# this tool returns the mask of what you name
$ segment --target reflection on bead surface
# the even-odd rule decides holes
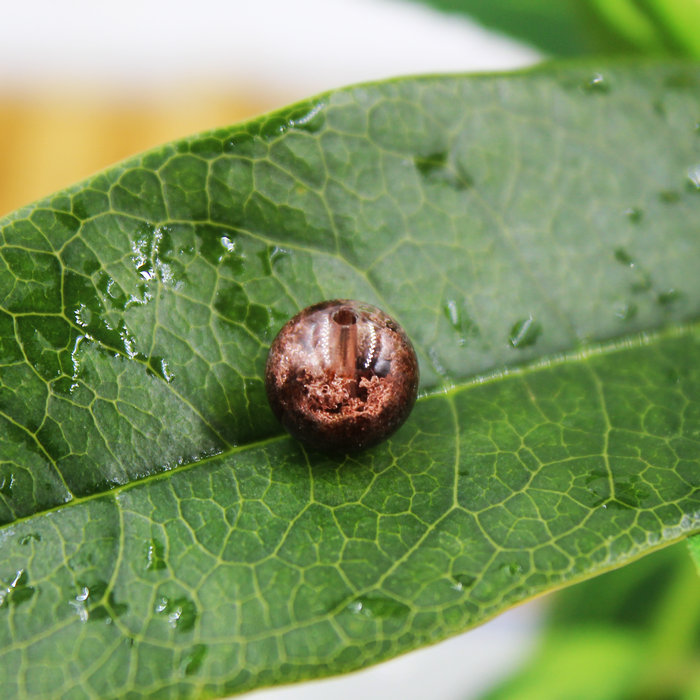
[[[351,300],[333,300],[319,303],[303,310],[284,326],[272,344],[268,358],[265,377],[267,394],[274,413],[290,433],[310,446],[320,449],[344,451],[369,447],[388,437],[405,421],[415,402],[419,376],[417,359],[410,341],[397,323],[375,306]]]

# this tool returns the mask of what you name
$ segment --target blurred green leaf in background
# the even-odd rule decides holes
[[[695,562],[698,569],[698,573],[700,574],[700,535],[696,535],[688,538],[688,545],[691,556]]]
[[[551,599],[546,628],[538,651],[521,672],[484,696],[483,700],[658,700],[665,698],[680,700],[697,700],[700,696],[700,579],[688,556],[684,545],[680,544],[654,554],[619,570],[611,572],[558,593]]]
[[[494,2],[490,0],[426,0],[427,3],[446,11],[464,13],[489,28],[509,34],[536,47],[553,56],[577,56],[595,54],[636,54],[680,56],[700,58],[700,2],[693,0],[511,0],[504,2]]]

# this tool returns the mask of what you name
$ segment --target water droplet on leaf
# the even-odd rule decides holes
[[[643,210],[637,207],[632,207],[625,209],[623,213],[626,215],[631,222],[636,224],[640,222],[643,218]]]
[[[13,472],[6,472],[0,475],[0,494],[1,494],[7,497],[11,497],[15,482],[15,478]]]
[[[290,252],[286,249],[279,246],[274,246],[269,253],[269,261],[272,268],[273,268],[281,262],[288,258],[290,256]]]
[[[513,325],[510,332],[509,341],[510,345],[516,349],[522,349],[534,345],[542,332],[541,324],[535,321],[531,315],[529,317],[518,321]]]
[[[670,368],[666,373],[666,377],[668,381],[672,384],[676,384],[680,383],[681,379],[681,374],[674,368]]]
[[[92,320],[92,313],[90,309],[81,303],[75,311],[75,320],[76,324],[82,328],[85,328],[89,326]]]
[[[23,536],[19,539],[19,543],[21,546],[25,546],[31,543],[32,541],[39,542],[42,540],[41,535],[37,533],[32,532]]]
[[[452,588],[455,590],[461,592],[465,592],[472,588],[476,581],[476,577],[472,575],[464,573],[458,573],[451,576],[453,581]]]
[[[511,562],[503,565],[501,568],[501,572],[511,577],[515,577],[523,572],[523,567],[517,562]]]
[[[188,676],[196,673],[200,669],[207,652],[207,646],[202,644],[196,644],[192,648],[183,658],[184,673]]]
[[[161,597],[157,603],[155,609],[156,612],[166,616],[168,623],[171,627],[179,632],[187,632],[193,628],[197,618],[198,612],[194,602],[185,596],[172,599],[165,597]]]
[[[602,74],[598,72],[596,72],[584,81],[582,85],[584,92],[591,93],[608,93],[610,90],[610,86],[608,82]]]
[[[474,322],[464,311],[463,306],[453,299],[448,299],[443,306],[443,311],[445,316],[454,330],[458,335],[458,344],[462,346],[466,344],[468,337],[479,336],[479,330]]]
[[[663,190],[659,192],[659,200],[665,204],[675,204],[680,200],[680,196],[678,192],[673,190]]]
[[[584,482],[587,491],[594,497],[590,503],[586,498],[586,504],[590,507],[596,507],[607,501],[610,497],[610,482],[609,475],[604,470],[594,470],[584,478]]]
[[[150,373],[164,379],[168,384],[174,379],[175,375],[170,369],[166,360],[162,356],[152,355],[148,360],[147,365],[149,373]]]
[[[323,111],[325,107],[324,103],[319,102],[310,107],[306,106],[296,109],[294,113],[289,118],[287,123],[290,128],[306,131],[312,133],[319,131],[324,124],[325,118]]]
[[[414,159],[414,164],[417,170],[426,182],[434,184],[443,184],[457,190],[463,190],[473,186],[473,180],[471,176],[462,169],[452,167],[448,162],[447,153],[443,151],[431,154],[427,156],[416,156]]]
[[[146,558],[147,558],[146,571],[160,570],[166,568],[166,563],[164,557],[164,545],[158,540],[152,539],[148,542]]]
[[[357,598],[347,605],[346,609],[353,613],[364,617],[376,619],[387,619],[405,617],[409,611],[409,607],[394,599],[384,595],[370,593]]]
[[[36,589],[28,585],[29,579],[27,572],[23,569],[18,569],[8,584],[0,584],[0,608],[9,605],[16,606],[26,602],[36,593]]]
[[[630,255],[622,248],[617,248],[614,252],[614,256],[617,261],[622,264],[628,266],[633,266],[633,261]]]
[[[108,584],[104,581],[98,580],[88,584],[84,583],[78,583],[78,591],[69,602],[82,623],[100,621],[110,625],[115,617],[120,617],[128,610],[128,606],[115,600],[113,591],[108,591]]]
[[[636,317],[638,310],[637,305],[633,302],[618,302],[613,307],[613,312],[616,317],[624,321],[628,321]]]
[[[618,507],[627,508],[636,508],[643,507],[646,500],[650,498],[651,494],[650,489],[638,479],[630,477],[626,477],[615,480],[613,485],[614,489],[614,501],[611,503]]]
[[[663,306],[667,306],[675,302],[680,298],[681,294],[678,290],[672,288],[660,293],[657,296],[657,303]]]

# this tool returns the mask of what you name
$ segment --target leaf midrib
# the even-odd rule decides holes
[[[513,377],[522,376],[573,362],[583,362],[591,358],[608,355],[627,350],[649,346],[665,339],[687,337],[700,333],[700,318],[685,323],[666,327],[653,331],[644,331],[569,351],[545,356],[521,365],[496,369],[485,373],[475,375],[458,383],[447,383],[424,392],[420,392],[417,402],[423,402],[439,397],[449,398],[475,387]],[[274,435],[234,447],[185,464],[116,486],[111,489],[73,498],[69,501],[19,518],[0,526],[0,534],[32,518],[51,513],[109,496],[116,496],[138,486],[168,478],[173,474],[183,472],[214,460],[232,456],[243,451],[257,449],[290,438],[286,432],[281,431]]]

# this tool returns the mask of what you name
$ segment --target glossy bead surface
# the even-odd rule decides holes
[[[308,307],[291,319],[281,330],[273,342],[268,356],[265,379],[267,393],[273,412],[291,434],[308,445],[321,450],[346,451],[369,447],[387,438],[404,422],[414,405],[417,393],[419,374],[417,357],[408,337],[394,320],[375,306],[352,300],[330,300]]]

